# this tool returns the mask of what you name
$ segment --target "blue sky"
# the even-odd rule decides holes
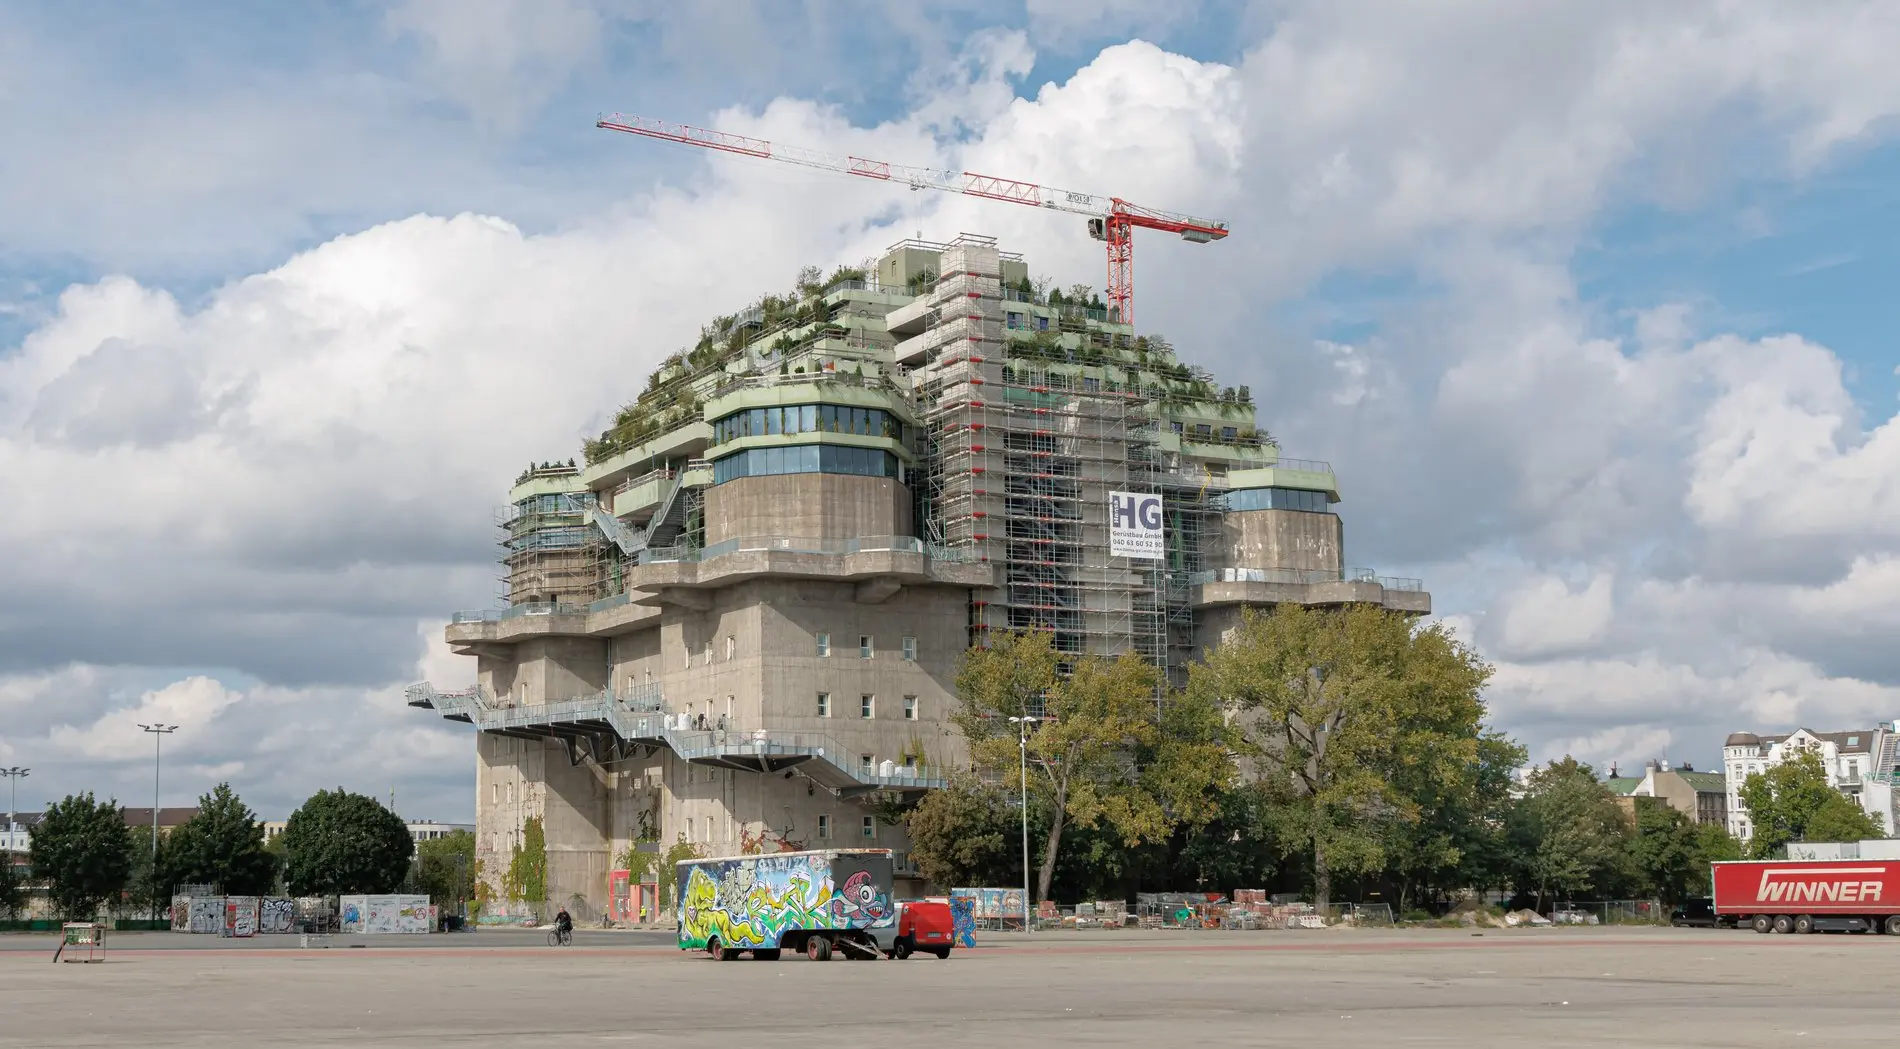
[[[703,320],[786,284],[800,264],[852,262],[902,236],[993,232],[1059,282],[1101,284],[1101,255],[1074,225],[988,203],[869,189],[796,169],[734,163],[594,129],[597,114],[618,109],[902,162],[953,164],[1227,218],[1235,235],[1217,246],[1138,242],[1142,325],[1254,393],[1287,454],[1335,462],[1352,562],[1428,580],[1438,610],[1498,665],[1495,717],[1540,756],[1635,762],[1663,752],[1706,760],[1731,726],[1842,728],[1900,714],[1900,668],[1878,631],[1900,627],[1900,431],[1890,276],[1896,264],[1900,19],[1881,4],[1828,0],[1796,8],[1606,2],[1394,8],[1372,0],[1162,3],[1133,0],[962,0],[936,4],[408,0],[387,5],[12,4],[0,14],[0,371],[0,489],[19,510],[0,526],[0,544],[35,552],[0,569],[0,761],[33,764],[50,792],[103,781],[138,797],[146,748],[120,730],[140,716],[180,719],[181,783],[229,777],[274,810],[352,770],[445,819],[468,814],[468,740],[400,707],[408,680],[464,685],[473,670],[440,648],[442,618],[494,596],[490,512],[520,462],[565,457]],[[50,511],[50,490],[81,492],[79,514]]]

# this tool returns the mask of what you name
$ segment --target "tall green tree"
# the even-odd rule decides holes
[[[201,796],[198,812],[171,833],[166,849],[176,881],[217,885],[228,895],[256,896],[269,894],[276,878],[276,858],[265,849],[264,826],[226,783],[220,783],[211,793]]]
[[[1531,772],[1525,794],[1512,811],[1512,834],[1521,865],[1518,889],[1535,892],[1540,906],[1552,895],[1574,896],[1613,881],[1625,866],[1625,849],[1634,830],[1609,788],[1599,781],[1590,766],[1566,757]]]
[[[1418,822],[1422,805],[1412,794],[1417,786],[1464,776],[1478,759],[1484,707],[1480,693],[1492,670],[1441,625],[1422,627],[1409,618],[1366,606],[1320,612],[1286,604],[1265,615],[1249,611],[1232,635],[1191,671],[1189,691],[1209,698],[1232,716],[1240,752],[1275,798],[1279,838],[1310,859],[1317,902],[1330,903],[1334,872],[1364,873],[1383,869],[1393,824]]]
[[[415,879],[418,891],[427,895],[440,906],[445,907],[474,898],[475,860],[475,836],[467,830],[456,830],[439,838],[429,839],[418,844],[415,865]]]
[[[1672,905],[1687,897],[1705,895],[1710,889],[1709,859],[1705,847],[1705,835],[1691,818],[1660,799],[1635,797],[1635,832],[1628,840],[1631,866],[1646,894]]]
[[[945,788],[931,792],[905,816],[913,858],[919,872],[938,886],[989,886],[1015,883],[1022,878],[1020,810],[1004,792],[969,777],[957,777]]]
[[[1479,736],[1474,760],[1450,775],[1424,777],[1404,771],[1393,785],[1419,806],[1416,821],[1390,821],[1387,826],[1385,875],[1394,891],[1395,906],[1403,913],[1424,902],[1470,888],[1489,890],[1507,885],[1514,871],[1506,826],[1512,803],[1513,772],[1524,764],[1525,749],[1498,731],[1482,730]]]
[[[19,869],[13,861],[11,853],[0,852],[0,912],[4,912],[9,920],[16,918],[19,911],[25,906],[26,898],[24,879]]]
[[[131,835],[116,799],[99,802],[89,793],[69,796],[49,808],[32,830],[30,847],[31,865],[36,875],[47,879],[51,901],[59,913],[70,920],[90,920],[98,916],[102,903],[118,897],[129,881],[132,868]]]
[[[178,877],[168,834],[159,832],[157,849],[152,847],[153,829],[149,824],[142,824],[129,828],[132,871],[128,886],[136,909],[157,918],[167,912],[174,887],[186,880]]]
[[[289,817],[283,834],[288,888],[296,895],[325,896],[360,893],[387,893],[399,890],[408,872],[414,844],[403,821],[375,799],[339,789],[317,792]]]
[[[1019,779],[1019,728],[1009,717],[1038,716],[1054,719],[1032,724],[1025,749],[1031,783],[1032,811],[1045,813],[1037,896],[1046,900],[1066,828],[1108,826],[1128,846],[1167,839],[1175,822],[1143,778],[1138,755],[1159,745],[1156,696],[1160,686],[1154,670],[1130,652],[1112,661],[1094,656],[1077,658],[1067,675],[1060,674],[1060,658],[1046,633],[1001,633],[989,647],[969,650],[956,678],[960,705],[953,718],[970,743],[974,767],[1008,783]]]
[[[1737,793],[1754,829],[1748,845],[1751,857],[1768,858],[1780,855],[1787,843],[1801,841],[1844,841],[1885,836],[1882,828],[1830,784],[1821,756],[1813,751],[1801,751],[1762,772],[1749,775]]]

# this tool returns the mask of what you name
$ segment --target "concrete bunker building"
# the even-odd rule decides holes
[[[1230,388],[1092,303],[1036,290],[1023,257],[968,233],[948,243],[901,241],[864,269],[845,268],[710,324],[696,347],[668,358],[577,465],[539,465],[520,474],[500,523],[507,606],[455,615],[446,640],[478,665],[472,689],[410,688],[408,703],[477,727],[477,847],[486,880],[497,884],[532,817],[542,819],[549,899],[605,906],[612,860],[635,842],[693,841],[712,853],[785,847],[878,846],[896,850],[900,874],[909,868],[902,828],[881,824],[874,803],[939,787],[968,754],[950,722],[957,658],[998,630],[1046,630],[1063,653],[1137,653],[1177,679],[1251,607],[1367,603],[1423,615],[1431,604],[1420,583],[1345,567],[1337,481],[1328,463],[1286,458],[1256,422],[1248,388]],[[1109,493],[1161,495],[1166,557],[1148,561],[1109,555]]]

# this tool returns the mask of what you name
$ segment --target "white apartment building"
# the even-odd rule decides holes
[[[1761,735],[1745,731],[1730,734],[1723,747],[1728,794],[1728,831],[1744,841],[1752,835],[1753,825],[1738,793],[1749,775],[1763,772],[1800,752],[1818,752],[1831,784],[1856,803],[1890,835],[1894,834],[1895,822],[1892,779],[1900,746],[1900,737],[1893,722],[1882,722],[1876,728],[1822,733],[1803,728],[1787,734]]]

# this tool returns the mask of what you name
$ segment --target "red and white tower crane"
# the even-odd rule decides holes
[[[1111,317],[1133,324],[1133,229],[1142,228],[1174,233],[1192,244],[1222,240],[1229,234],[1227,223],[1139,206],[1120,198],[1063,190],[1025,181],[952,170],[902,165],[853,156],[829,154],[746,136],[636,116],[613,114],[597,121],[599,128],[761,159],[773,160],[877,181],[904,183],[914,190],[930,189],[1088,216],[1089,236],[1106,243],[1108,263],[1107,300]]]

